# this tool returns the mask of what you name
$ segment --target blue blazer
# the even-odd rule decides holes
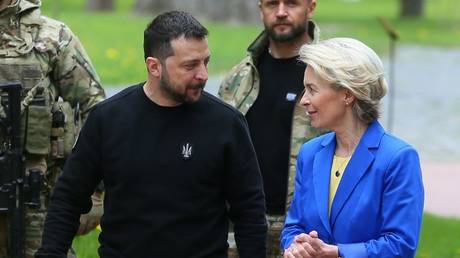
[[[330,217],[328,213],[328,203],[330,172],[336,145],[335,133],[329,133],[309,141],[303,145],[298,156],[294,197],[285,222],[281,237],[281,247],[287,250],[296,235],[316,230],[320,239],[329,244],[338,245],[340,257],[345,258],[376,257],[414,257],[418,243],[422,219],[424,196],[419,157],[415,149],[406,143],[386,133],[380,124],[376,121],[370,124],[356,148],[339,184],[331,209]]]

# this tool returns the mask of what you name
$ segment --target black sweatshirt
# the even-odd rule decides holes
[[[286,212],[286,204],[288,181],[290,149],[293,114],[294,108],[298,100],[301,96],[303,88],[303,77],[306,65],[299,61],[297,57],[277,59],[271,56],[267,50],[261,56],[257,68],[260,75],[260,88],[258,97],[246,115],[252,139],[257,155],[263,179],[266,202],[267,213],[272,215],[277,214],[284,215]]]
[[[65,257],[77,228],[80,214],[88,212],[91,206],[90,196],[98,183],[103,180],[105,187],[104,214],[101,224],[102,228],[99,253],[100,257],[167,257],[227,257],[227,230],[229,217],[235,224],[235,235],[241,257],[265,257],[265,242],[266,232],[264,200],[261,177],[245,120],[241,114],[208,93],[204,93],[200,100],[192,104],[184,104],[177,107],[162,107],[155,104],[146,97],[141,84],[129,88],[96,106],[87,120],[71,156],[67,162],[63,173],[55,187],[45,224],[42,247],[35,257]]]

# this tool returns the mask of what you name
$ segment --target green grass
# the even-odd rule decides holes
[[[384,17],[400,35],[399,43],[406,44],[432,45],[444,47],[460,47],[460,2],[456,0],[426,0],[425,16],[421,19],[399,18],[399,0],[390,0],[386,1],[372,0],[364,0],[354,3],[335,0],[323,0],[318,3],[317,11],[315,17],[322,30],[322,38],[342,36],[358,38],[369,45],[380,53],[386,53],[388,50],[388,40],[380,23],[378,22],[377,17]]]
[[[145,79],[146,75],[143,57],[143,31],[152,17],[138,16],[128,12],[134,0],[126,1],[116,1],[116,12],[81,12],[84,8],[84,1],[80,0],[75,1],[62,0],[57,8],[48,1],[43,3],[44,15],[54,16],[63,21],[70,27],[83,43],[104,85],[120,85],[139,82]],[[210,32],[209,39],[209,45],[211,49],[212,61],[209,66],[210,74],[223,73],[245,56],[246,47],[260,31],[259,26],[235,26],[223,24],[204,22]]]
[[[424,217],[419,247],[417,255],[418,258],[460,258],[460,219],[449,219],[426,214]]]
[[[460,258],[460,219],[455,219],[443,218],[425,213],[419,246],[416,258]],[[79,258],[96,258],[97,257],[98,240],[97,242],[98,231],[95,230],[86,236],[78,237],[74,240],[74,247]]]
[[[383,55],[388,51],[388,40],[376,17],[381,16],[387,18],[401,36],[400,43],[407,44],[434,45],[444,47],[460,47],[460,0],[426,0],[426,11],[423,19],[399,19],[399,0],[362,0],[355,2],[348,0],[322,0],[318,2],[315,18],[321,29],[323,38],[342,36],[358,38],[369,45]],[[137,17],[130,12],[135,0],[116,0],[116,11],[107,13],[89,13],[84,11],[85,0],[61,0],[57,1],[43,0],[43,12],[47,15],[57,18],[67,23],[84,44],[101,78],[104,85],[120,85],[137,82],[145,79],[145,70],[143,61],[142,40],[143,30],[152,17]],[[210,32],[209,43],[212,55],[212,60],[210,64],[210,74],[216,74],[225,72],[242,58],[248,45],[260,31],[261,25],[233,25],[205,22]]]
[[[98,240],[99,232],[98,230],[94,230],[88,234],[83,236],[79,236],[75,238],[72,245],[76,253],[78,258],[99,258],[97,251],[98,247],[99,249],[99,244]]]

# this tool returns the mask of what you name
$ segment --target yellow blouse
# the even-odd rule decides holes
[[[331,169],[330,181],[329,194],[329,200],[328,204],[329,210],[329,215],[330,215],[332,203],[336,193],[339,184],[346,168],[351,158],[351,156],[347,157],[341,157],[334,155],[333,159],[333,163]]]

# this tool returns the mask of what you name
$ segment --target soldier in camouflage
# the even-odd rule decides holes
[[[0,0],[0,83],[20,82],[23,87],[21,108],[22,118],[21,130],[24,149],[26,173],[30,170],[39,170],[44,181],[41,198],[41,207],[37,210],[26,208],[26,257],[32,257],[41,244],[41,236],[50,193],[59,174],[66,157],[70,153],[79,131],[81,121],[84,121],[90,109],[105,97],[98,77],[81,43],[64,23],[42,16],[40,12],[40,0]],[[102,200],[101,193],[94,193],[93,198],[93,208],[87,215],[82,215],[80,228],[78,233],[82,234],[88,232],[96,227],[102,214]],[[8,222],[5,214],[0,214],[0,258],[8,257],[8,244],[7,233]],[[4,116],[4,109],[0,104],[0,116]],[[74,256],[69,251],[69,257]]]
[[[267,257],[280,257],[282,253],[279,241],[280,233],[283,226],[286,212],[290,205],[294,189],[296,159],[300,146],[310,139],[318,136],[320,132],[311,127],[305,109],[299,105],[303,84],[303,76],[305,67],[298,67],[297,63],[298,51],[301,45],[319,41],[319,30],[311,20],[316,6],[316,0],[260,0],[259,5],[261,16],[265,29],[248,48],[248,55],[225,76],[218,93],[221,99],[238,109],[245,115],[248,122],[264,180],[264,188],[266,195],[268,232],[267,237]],[[275,171],[285,178],[285,183],[272,178],[264,168],[270,167],[273,160],[285,168]],[[282,200],[282,207],[272,212],[270,208],[271,204],[270,195],[272,191],[284,193]],[[230,232],[229,239],[229,258],[238,257],[233,238]],[[270,150],[275,148],[272,143],[276,141],[285,141],[286,151],[282,153]],[[280,138],[278,132],[286,128],[285,138]],[[287,112],[283,113],[280,109],[285,109],[289,107]],[[279,98],[283,103],[277,105]],[[281,80],[280,84],[274,85]]]

